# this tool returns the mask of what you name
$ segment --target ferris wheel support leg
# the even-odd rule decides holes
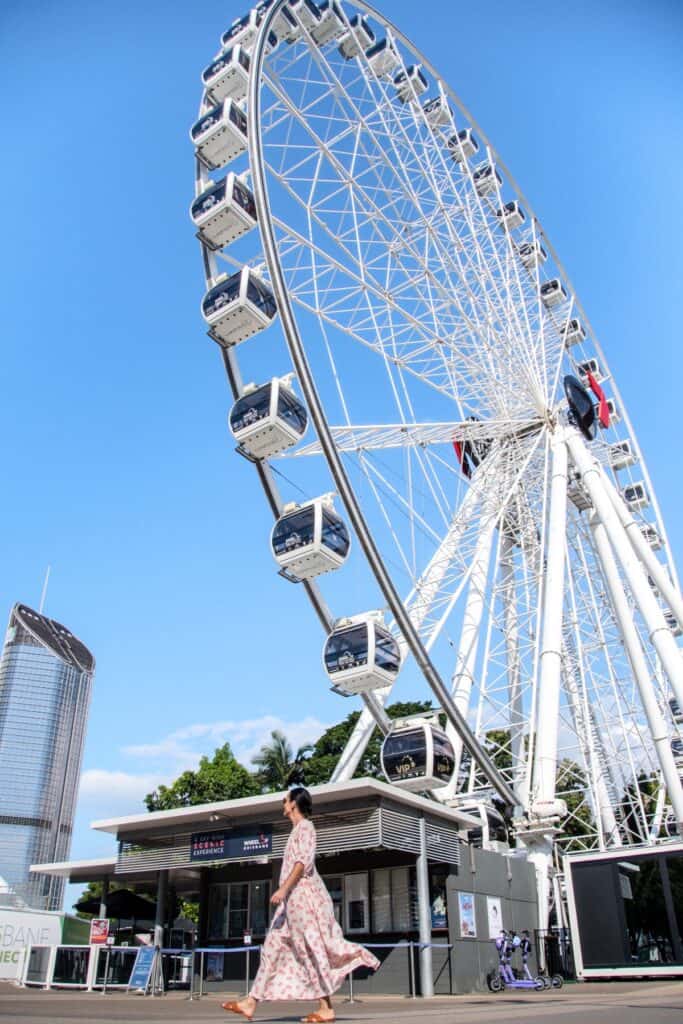
[[[546,579],[543,606],[543,628],[540,661],[540,678],[536,725],[536,744],[532,804],[552,805],[555,801],[559,711],[562,668],[564,589],[565,573],[565,548],[567,501],[568,458],[563,429],[558,428],[553,439],[553,454],[550,499]]]
[[[605,526],[594,513],[591,520],[591,529],[615,614],[639,691],[664,780],[679,824],[683,822],[683,791],[669,740],[668,730],[652,686],[650,672],[621,582],[616,561]]]
[[[533,866],[535,870],[538,911],[537,927],[540,932],[544,933],[548,930],[550,913],[554,842],[557,829],[552,828],[547,831],[540,830],[529,835],[517,837],[527,850],[527,859]],[[542,941],[539,945],[539,969],[543,970],[545,966],[545,945]]]
[[[509,531],[504,531],[501,540],[500,565],[500,579],[502,595],[510,714],[510,745],[512,764],[513,787],[520,797],[520,804],[526,808],[528,804],[528,793],[523,794],[525,776],[524,737],[524,717],[522,697],[519,645],[519,629],[516,598],[514,554],[514,540]]]
[[[683,597],[672,581],[665,566],[659,561],[643,535],[639,526],[625,502],[608,476],[603,471],[601,475],[605,488],[636,554],[653,580],[681,627],[683,629]]]
[[[478,648],[479,635],[485,604],[486,581],[488,577],[495,522],[491,520],[485,524],[478,539],[473,559],[473,565],[464,612],[458,652],[451,688],[454,702],[463,718],[467,716],[472,688]],[[452,799],[455,794],[463,748],[463,741],[449,721],[446,726],[446,732],[453,745],[455,768],[451,781],[436,794],[443,800]]]
[[[666,785],[660,782],[658,790],[655,811],[652,820],[648,837],[650,842],[656,841],[659,836],[659,834],[663,820],[665,800],[666,800]]]
[[[604,484],[604,476],[599,466],[586,448],[582,439],[576,430],[572,429],[567,432],[567,441],[571,456],[594,505],[596,515],[604,526],[615,554],[622,567],[634,599],[640,610],[650,635],[650,639],[659,656],[662,666],[680,706],[683,707],[683,658],[656,599],[649,586],[645,572],[628,538]]]

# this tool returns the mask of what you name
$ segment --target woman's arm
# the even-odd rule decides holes
[[[293,869],[285,881],[272,895],[270,901],[273,904],[278,904],[282,902],[303,876],[305,868],[302,862],[297,861]]]

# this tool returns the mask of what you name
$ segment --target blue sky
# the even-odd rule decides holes
[[[302,593],[278,580],[266,542],[272,521],[248,464],[234,456],[224,420],[230,401],[217,350],[205,336],[199,310],[203,282],[199,252],[186,211],[192,198],[193,162],[187,132],[197,112],[200,73],[217,48],[218,35],[244,10],[238,5],[123,0],[115,5],[7,0],[0,14],[0,97],[7,155],[0,165],[3,237],[0,255],[3,349],[0,410],[3,459],[1,615],[17,600],[37,605],[47,564],[53,566],[45,611],[73,629],[93,651],[98,662],[72,856],[106,856],[112,843],[87,829],[90,819],[142,809],[141,796],[227,739],[245,759],[279,725],[298,745],[352,709],[329,692],[320,668],[321,634]],[[492,140],[546,228],[605,348],[645,452],[679,565],[683,539],[679,508],[681,337],[683,109],[683,9],[675,0],[578,2],[555,10],[541,3],[433,4],[428,18],[422,5],[395,0],[379,5],[433,62]]]

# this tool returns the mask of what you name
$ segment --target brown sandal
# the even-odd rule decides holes
[[[301,1017],[302,1024],[333,1024],[337,1017],[323,1017],[317,1012],[313,1012],[302,1018]]]
[[[251,1021],[253,1020],[253,1014],[249,1015],[241,1008],[237,1002],[227,1002],[220,1005],[224,1010],[243,1016],[246,1020]]]

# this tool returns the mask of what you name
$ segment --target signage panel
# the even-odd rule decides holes
[[[268,825],[219,831],[196,833],[191,835],[190,861],[205,861],[244,858],[267,855],[272,852],[272,826]]]
[[[110,924],[109,919],[99,919],[93,918],[90,923],[90,935],[89,944],[96,945],[106,944],[109,934],[109,930]]]
[[[154,965],[157,952],[156,947],[152,946],[143,946],[138,949],[136,959],[129,979],[128,986],[128,990],[141,990],[146,993],[149,987],[152,972]]]
[[[55,913],[44,913],[27,910],[18,911],[10,908],[0,908],[0,981],[13,980],[19,977],[25,950],[30,946],[45,946],[58,945],[62,939],[62,915]]]

